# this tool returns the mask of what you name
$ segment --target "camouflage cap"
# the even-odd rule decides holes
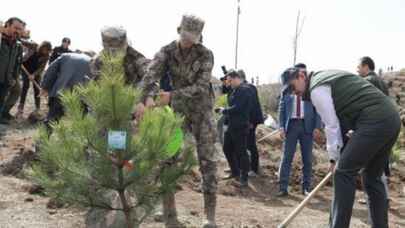
[[[123,27],[117,26],[105,26],[101,31],[103,45],[109,47],[119,47],[126,46],[127,44],[127,35],[126,31]]]
[[[205,22],[200,18],[196,16],[192,15],[183,15],[179,29],[180,34],[182,39],[189,39],[195,43],[198,43],[200,40],[202,32]]]

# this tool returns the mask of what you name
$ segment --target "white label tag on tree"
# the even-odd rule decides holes
[[[126,148],[126,139],[127,133],[124,131],[109,131],[108,134],[108,145],[109,149],[125,150]]]

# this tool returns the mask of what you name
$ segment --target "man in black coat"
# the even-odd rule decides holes
[[[57,47],[55,47],[49,60],[49,64],[50,64],[54,61],[60,56],[65,53],[69,53],[73,52],[69,49],[69,47],[71,43],[71,39],[66,37],[62,39],[62,45]]]
[[[231,170],[231,177],[235,178],[239,178],[242,187],[246,187],[248,184],[248,173],[250,169],[249,157],[247,151],[247,140],[249,131],[251,103],[252,95],[251,88],[245,84],[243,78],[234,70],[227,73],[233,90],[229,97],[229,107],[221,111],[227,117],[228,129],[225,134],[223,149]]]
[[[258,125],[264,123],[264,118],[256,86],[247,82],[245,73],[243,70],[239,70],[238,72],[244,80],[246,85],[251,89],[252,96],[251,97],[251,107],[249,115],[250,122],[249,127],[249,131],[247,141],[247,149],[250,153],[250,158],[251,172],[249,172],[249,176],[255,176],[259,174],[259,156],[256,141],[256,129]]]

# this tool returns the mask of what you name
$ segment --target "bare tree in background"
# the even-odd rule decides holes
[[[298,40],[302,32],[303,27],[304,25],[305,17],[304,17],[301,22],[300,15],[300,11],[299,9],[297,16],[296,24],[295,35],[293,41],[294,54],[293,65],[297,64],[296,63],[296,60],[298,48]]]

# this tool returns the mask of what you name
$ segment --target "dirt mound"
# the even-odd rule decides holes
[[[400,110],[400,114],[403,125],[405,126],[405,72],[394,72],[383,75],[383,77],[389,87],[389,91],[390,95],[393,99],[397,103]]]
[[[34,151],[29,149],[21,148],[20,150],[10,161],[0,165],[0,173],[4,175],[12,175],[16,176],[17,175],[23,170],[25,165],[28,164],[33,161],[38,159],[37,156]]]

